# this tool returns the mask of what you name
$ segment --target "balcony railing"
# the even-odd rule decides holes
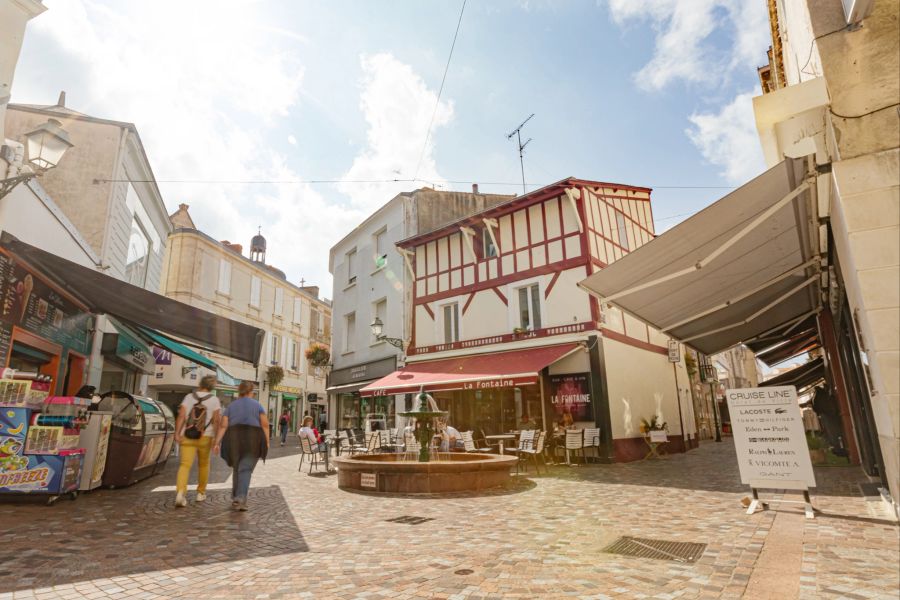
[[[464,349],[531,339],[576,333],[592,330],[599,329],[599,324],[590,322],[585,322],[545,328],[519,333],[512,333],[466,340],[450,343],[416,347],[411,346],[408,351],[408,355],[416,355]]]

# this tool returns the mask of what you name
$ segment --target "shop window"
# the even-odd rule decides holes
[[[269,349],[270,353],[270,364],[274,365],[279,363],[280,353],[280,336],[273,334],[270,337],[270,345]]]
[[[489,228],[485,227],[482,232],[483,253],[482,256],[486,259],[496,257],[498,253],[495,245],[491,236]]]
[[[357,278],[356,259],[356,250],[355,248],[346,254],[345,261],[347,265],[348,278],[347,281],[348,285],[355,283]]]
[[[259,307],[260,303],[261,281],[259,277],[254,276],[251,278],[250,305],[257,308]]]
[[[295,298],[293,302],[293,312],[292,319],[294,323],[299,325],[302,321],[302,302],[300,298]]]
[[[518,289],[519,314],[519,327],[528,330],[536,330],[542,327],[540,303],[540,292],[538,283],[524,287]]]
[[[132,219],[131,229],[126,257],[125,281],[144,288],[148,283],[149,260],[151,252],[156,253],[160,252],[162,247],[162,241],[159,234],[145,209],[137,192],[133,185],[129,183],[126,195],[126,207]],[[151,281],[149,286],[154,289],[159,282]]]
[[[312,309],[310,316],[310,337],[317,337],[321,336],[321,332],[319,314],[318,310]]]
[[[231,263],[225,259],[220,259],[218,280],[217,287],[217,291],[226,295],[230,294],[231,288]]]
[[[619,212],[615,212],[619,240],[619,244],[625,251],[629,250],[629,246],[625,218],[623,214]]]
[[[387,328],[387,303],[386,299],[382,299],[373,304],[373,319],[378,318],[384,325],[385,330],[382,333],[387,336],[386,326]],[[372,337],[372,343],[378,342],[374,335]]]
[[[284,293],[283,289],[279,287],[275,289],[274,305],[273,314],[277,316],[283,316]]]
[[[459,308],[458,303],[443,305],[443,317],[444,343],[453,343],[459,341]]]
[[[374,256],[376,270],[385,266],[387,262],[388,245],[387,240],[387,227],[383,228],[373,236]]]
[[[345,316],[345,337],[344,344],[345,352],[350,352],[354,350],[355,330],[355,313],[351,313]]]
[[[298,371],[297,358],[297,342],[292,340],[288,347],[288,358],[287,363],[290,369],[294,371]]]
[[[144,228],[135,216],[133,217],[125,267],[125,280],[130,283],[139,287],[143,287],[146,282],[150,252],[150,245],[149,238]]]

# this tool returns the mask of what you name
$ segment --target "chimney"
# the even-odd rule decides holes
[[[66,92],[65,91],[61,91],[58,98],[57,106],[61,107],[65,107],[66,96]]]
[[[474,194],[478,194],[479,192],[479,187],[477,183],[473,183],[472,186],[472,193]]]

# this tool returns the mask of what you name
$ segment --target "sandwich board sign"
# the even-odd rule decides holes
[[[725,392],[730,414],[734,440],[742,483],[751,486],[753,499],[747,514],[752,514],[761,503],[758,497],[758,489],[802,490],[806,506],[806,517],[813,518],[808,490],[816,485],[795,387],[791,386],[730,389]]]

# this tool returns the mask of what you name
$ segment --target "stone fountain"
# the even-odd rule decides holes
[[[432,397],[422,391],[417,397],[417,409],[398,414],[412,421],[414,434],[419,444],[418,455],[414,458],[408,454],[398,453],[369,454],[338,457],[332,460],[338,469],[338,485],[341,489],[380,493],[411,494],[426,494],[474,491],[504,485],[510,481],[510,469],[516,465],[516,457],[491,454],[454,452],[438,453],[436,461],[431,452],[431,446],[436,430],[435,421],[448,415],[447,411],[440,411]]]
[[[421,391],[417,398],[419,404],[417,410],[399,413],[400,416],[414,420],[414,434],[420,446],[418,457],[418,463],[430,463],[430,448],[436,430],[435,419],[446,417],[450,413],[438,409],[433,397]]]

